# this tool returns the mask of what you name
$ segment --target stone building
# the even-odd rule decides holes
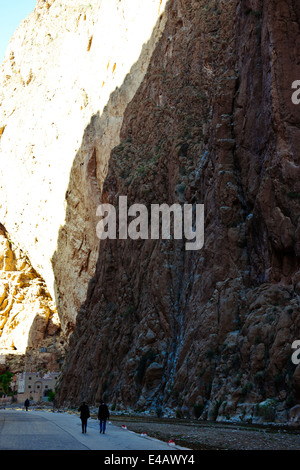
[[[33,372],[24,372],[17,375],[17,400],[19,403],[23,402],[27,398],[33,401],[46,401],[49,390],[54,390],[58,379],[60,375],[60,372],[51,372],[47,373]]]

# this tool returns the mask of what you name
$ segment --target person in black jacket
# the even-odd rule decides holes
[[[98,414],[98,418],[100,422],[100,433],[101,433],[105,434],[106,426],[106,422],[108,418],[109,420],[109,411],[107,405],[102,401],[99,407]]]
[[[82,433],[86,433],[87,425],[87,421],[90,416],[89,408],[87,404],[84,401],[81,406],[80,406],[78,410],[80,413],[80,417],[82,424]]]

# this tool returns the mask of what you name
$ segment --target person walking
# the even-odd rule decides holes
[[[106,426],[106,422],[108,418],[109,420],[109,411],[107,405],[102,401],[99,407],[98,414],[98,418],[100,422],[100,433],[101,433],[105,434]]]
[[[80,417],[82,424],[82,433],[86,433],[87,427],[87,421],[90,416],[90,413],[88,405],[84,402],[81,405],[78,410],[80,413]]]
[[[28,408],[30,405],[29,399],[27,398],[24,403],[24,408],[25,406],[26,411],[28,411]]]

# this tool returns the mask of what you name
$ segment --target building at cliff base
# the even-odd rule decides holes
[[[24,372],[17,375],[17,402],[21,403],[27,398],[33,401],[47,401],[48,394],[50,390],[54,391],[58,379],[60,375],[60,372],[51,372],[42,374],[38,372]]]

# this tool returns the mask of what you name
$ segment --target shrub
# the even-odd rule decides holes
[[[13,377],[13,374],[7,370],[4,374],[0,375],[0,384],[5,394],[8,394],[10,387],[11,382]]]
[[[265,371],[260,371],[256,373],[254,377],[254,381],[258,383],[258,384],[262,384],[264,382],[265,376]]]
[[[214,357],[214,353],[213,351],[209,349],[206,354],[206,358],[210,359]]]
[[[247,395],[250,390],[251,392],[253,385],[252,387],[252,383],[249,383],[245,384],[241,391],[241,395],[244,396],[246,396]]]
[[[204,405],[203,404],[195,404],[193,408],[194,410],[194,414],[197,420],[201,415],[203,411],[204,407]]]
[[[215,422],[216,420],[218,415],[219,409],[222,403],[222,400],[216,400],[216,403],[215,401],[213,411],[212,413],[212,417]]]
[[[273,399],[268,399],[263,402],[256,405],[256,411],[258,415],[259,416],[263,417],[265,420],[270,421],[274,421],[276,413],[276,401]]]
[[[147,367],[149,363],[153,362],[153,361],[156,356],[156,355],[153,350],[150,349],[150,350],[141,357],[137,370],[137,374],[136,376],[138,381],[141,382],[143,378]]]
[[[49,403],[50,402],[53,402],[55,399],[55,392],[51,389],[49,389],[47,394],[48,398]]]

